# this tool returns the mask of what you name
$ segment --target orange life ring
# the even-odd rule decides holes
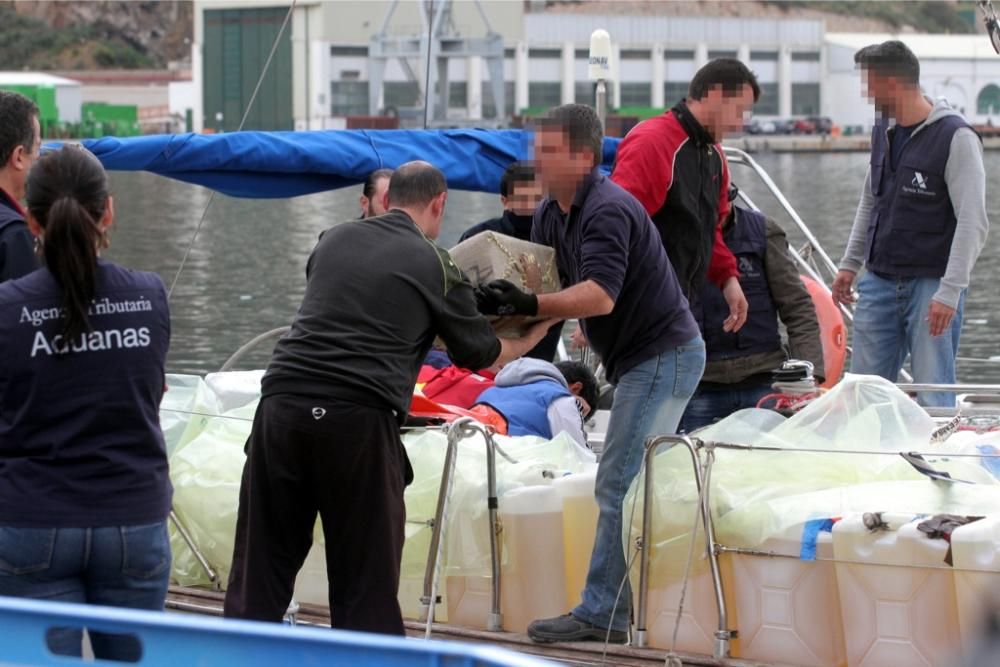
[[[810,277],[804,275],[800,277],[812,299],[817,316],[819,325],[824,356],[825,380],[821,386],[829,389],[838,382],[844,370],[847,350],[847,341],[846,328],[843,316],[839,308],[833,299],[830,290]]]

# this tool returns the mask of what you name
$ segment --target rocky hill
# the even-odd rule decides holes
[[[164,68],[169,62],[189,59],[193,25],[193,3],[173,1],[114,1],[58,2],[26,0],[0,2],[0,69],[21,69],[58,70],[133,68]]]
[[[827,30],[833,32],[944,32],[961,33],[981,31],[975,2],[948,0],[928,2],[872,0],[850,1],[783,0],[779,1],[746,0],[549,0],[543,3],[533,3],[534,7],[543,6],[546,12],[618,14],[637,14],[681,16],[765,18],[819,18],[825,21]]]
[[[188,1],[76,1],[0,0],[0,69],[78,70],[82,69],[163,68],[171,62],[189,59],[193,25],[193,3]],[[531,0],[525,4],[529,11],[588,13],[609,13],[786,18],[823,18],[828,31],[886,32],[981,32],[975,2],[950,0],[931,2],[890,1],[736,0]]]

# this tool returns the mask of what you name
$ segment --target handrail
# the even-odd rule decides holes
[[[490,527],[491,567],[491,606],[487,621],[487,630],[493,632],[503,631],[503,621],[501,607],[501,579],[502,575],[500,538],[502,526],[499,520],[496,475],[496,452],[498,448],[488,427],[469,417],[460,417],[448,427],[448,441],[428,555],[428,559],[425,571],[420,620],[427,622],[427,636],[429,637],[436,604],[440,601],[437,594],[437,582],[443,549],[443,537],[456,462],[458,440],[478,432],[483,435],[487,446],[487,502]],[[509,460],[513,460],[501,451],[502,455]]]
[[[225,372],[230,371],[235,364],[249,351],[261,343],[273,338],[279,338],[289,332],[291,327],[287,325],[272,329],[256,336],[236,350],[226,361],[219,370],[219,372]]]
[[[765,170],[745,151],[731,147],[723,147],[727,160],[731,163],[742,164],[751,168],[765,184],[779,203],[785,210],[823,261],[833,277],[839,272],[837,266],[827,254],[815,236],[795,210],[790,203]]]
[[[645,448],[645,481],[643,493],[643,507],[638,602],[636,614],[635,644],[639,648],[647,646],[647,616],[652,515],[652,497],[654,482],[653,459],[663,446],[683,445],[689,450],[695,474],[696,487],[699,499],[699,508],[706,538],[706,548],[711,570],[718,614],[718,626],[713,647],[714,657],[718,659],[728,658],[730,641],[736,632],[728,629],[728,617],[721,575],[716,554],[714,530],[709,509],[708,483],[710,479],[710,469],[715,457],[710,448],[707,467],[703,468],[695,443],[685,435],[661,435],[648,438]]]

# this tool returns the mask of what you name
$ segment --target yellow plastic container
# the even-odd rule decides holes
[[[951,537],[958,618],[962,643],[965,647],[982,638],[987,612],[1000,606],[1000,517],[988,517],[955,529]]]
[[[563,545],[563,511],[561,499],[557,490],[549,485],[514,489],[503,496],[500,505],[505,550],[501,592],[504,629],[513,632],[525,632],[529,623],[537,619],[557,616],[566,612],[564,602],[566,598],[564,550]]]
[[[551,486],[529,486],[511,490],[500,499],[500,516],[503,528],[502,534],[501,607],[504,630],[523,633],[532,620],[565,614],[564,602],[566,598],[564,566],[562,502],[558,492]],[[449,622],[468,627],[485,628],[491,605],[492,582],[489,576],[450,576],[445,579]]]
[[[835,568],[832,562],[833,554],[832,535],[822,531],[817,538],[815,562],[791,558],[732,554],[733,589],[737,613],[741,658],[769,663],[792,664],[804,667],[829,667],[847,665]],[[788,530],[785,534],[767,540],[757,548],[762,551],[797,556],[801,553],[802,524]]]
[[[833,529],[833,545],[847,656],[850,667],[898,667],[904,665],[953,665],[961,654],[959,626],[953,572],[944,562],[948,546],[944,540],[931,540],[916,529],[921,520],[909,515],[884,513],[882,518],[889,526],[887,530],[869,531],[864,525],[862,515],[845,516]]]
[[[563,526],[563,539],[565,562],[565,612],[575,607],[579,602],[585,584],[595,540],[597,523],[599,512],[595,497],[596,470],[588,472],[573,474],[555,480],[553,486],[558,492],[562,502]]]

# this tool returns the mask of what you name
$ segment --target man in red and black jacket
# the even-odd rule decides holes
[[[731,311],[723,327],[726,332],[738,330],[746,320],[747,304],[739,284],[736,258],[722,240],[722,224],[729,212],[728,191],[731,175],[720,142],[725,134],[743,129],[744,117],[759,97],[760,91],[755,75],[738,59],[720,58],[711,61],[700,69],[690,83],[688,96],[663,115],[645,121],[636,126],[620,144],[612,179],[640,201],[655,223],[682,288],[689,300],[698,295],[706,277],[722,290]]]

